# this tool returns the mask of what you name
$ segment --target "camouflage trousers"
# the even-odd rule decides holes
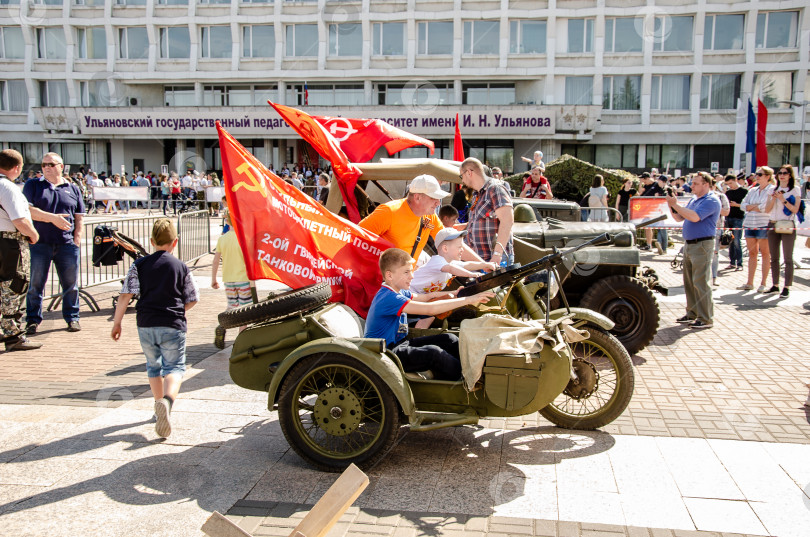
[[[28,283],[30,275],[30,260],[29,243],[24,237],[15,239],[19,247],[3,248],[3,254],[2,265],[7,279],[0,281],[0,323],[3,339],[15,338],[25,331],[21,321],[24,312],[23,306],[28,288]],[[9,241],[13,239],[0,238],[0,240]]]

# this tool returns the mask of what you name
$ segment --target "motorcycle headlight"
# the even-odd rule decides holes
[[[554,272],[548,271],[549,277],[548,287],[550,294],[550,298],[554,298],[559,293],[560,289],[560,285],[558,280]]]
[[[550,292],[550,298],[554,298],[559,293],[560,287],[559,283],[555,275],[552,271],[542,271],[531,275],[526,278],[526,283],[542,283],[544,287],[540,289],[540,293],[544,295],[546,292]]]

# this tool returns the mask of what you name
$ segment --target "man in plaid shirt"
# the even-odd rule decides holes
[[[511,232],[513,221],[513,209],[511,196],[506,186],[502,183],[485,176],[483,165],[478,159],[471,157],[463,161],[460,167],[460,177],[463,183],[475,191],[473,203],[469,211],[469,220],[465,242],[483,259],[498,265],[505,261],[508,266],[514,262],[514,253]]]

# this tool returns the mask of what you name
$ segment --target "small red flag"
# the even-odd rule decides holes
[[[434,142],[395,127],[379,119],[358,119],[338,117],[318,116],[311,116],[324,126],[328,132],[334,136],[341,148],[352,162],[369,162],[380,147],[385,147],[390,156],[406,148],[421,145],[428,146],[432,155],[434,151]]]
[[[280,114],[291,127],[311,145],[315,148],[319,155],[330,162],[337,178],[340,191],[346,204],[347,212],[351,221],[355,223],[360,221],[359,211],[354,191],[358,178],[363,174],[358,168],[351,164],[335,139],[322,125],[311,116],[300,110],[268,101],[271,106]]]
[[[457,112],[456,116],[454,140],[453,159],[455,161],[461,162],[465,160],[464,152],[463,147],[461,135],[459,127],[459,117]]]
[[[758,102],[757,127],[756,150],[756,166],[768,166],[768,154],[766,142],[766,134],[768,113],[766,107],[760,99]]]
[[[333,214],[309,197],[268,170],[217,122],[226,196],[234,230],[237,235],[245,262],[248,278],[252,280],[266,279],[279,281],[295,289],[318,282],[328,282],[332,290],[332,301],[343,302],[364,317],[382,281],[378,265],[380,253],[391,246],[389,242],[366,230]]]

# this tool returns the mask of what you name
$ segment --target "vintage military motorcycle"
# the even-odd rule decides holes
[[[341,471],[352,463],[368,468],[381,459],[394,445],[402,424],[415,431],[477,423],[479,418],[519,416],[537,412],[557,426],[575,429],[595,429],[614,421],[628,406],[634,387],[633,365],[626,350],[608,331],[614,324],[606,317],[590,310],[568,307],[555,275],[560,264],[574,261],[578,250],[610,241],[607,233],[572,248],[551,253],[524,266],[515,265],[482,276],[458,291],[460,297],[491,289],[497,294],[488,307],[512,317],[534,320],[551,343],[532,354],[493,353],[486,356],[480,378],[470,392],[462,381],[433,380],[430,372],[407,373],[383,340],[363,338],[362,320],[342,304],[326,304],[330,294],[329,286],[319,284],[288,292],[220,314],[219,321],[225,328],[254,323],[238,335],[232,349],[229,368],[233,382],[244,388],[268,392],[268,409],[277,409],[281,428],[288,442],[301,457],[324,471]],[[584,340],[571,342],[565,336],[573,328],[586,331]],[[551,311],[549,305],[558,292],[566,307]],[[412,337],[436,333],[447,328],[411,330]],[[463,322],[460,337],[465,338]]]

